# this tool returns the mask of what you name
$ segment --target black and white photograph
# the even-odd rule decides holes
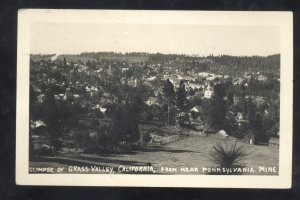
[[[140,186],[223,187],[270,187],[287,188],[291,185],[292,131],[292,15],[287,12],[216,12],[184,11],[135,11],[33,10],[19,10],[18,44],[17,113],[17,180],[20,184]]]

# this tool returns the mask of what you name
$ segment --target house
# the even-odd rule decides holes
[[[39,103],[43,103],[45,99],[45,95],[43,94],[39,94],[41,95],[37,96],[37,99]]]
[[[149,106],[154,105],[159,105],[158,100],[156,97],[149,97],[147,101],[145,101],[145,104]]]
[[[121,70],[122,74],[123,74],[129,70],[129,68],[122,68]]]
[[[268,146],[272,147],[279,148],[279,138],[275,137],[272,137],[269,139]]]
[[[199,84],[191,83],[187,85],[189,86],[189,87],[193,89],[204,89],[204,86]]]
[[[146,79],[148,81],[153,81],[157,79],[157,77],[155,76],[153,76]]]
[[[106,113],[107,109],[107,108],[102,107],[98,104],[91,107],[93,108],[91,109],[99,111],[104,114]]]
[[[259,81],[260,81],[264,82],[267,81],[267,77],[261,74],[257,77],[258,82]]]
[[[205,90],[204,93],[204,98],[211,98],[213,94],[213,91],[209,89],[207,90]]]
[[[197,107],[195,106],[189,111],[192,112],[199,113],[199,111]]]
[[[219,131],[215,134],[216,139],[217,138],[222,139],[227,139],[229,137],[227,133],[225,132],[227,131],[221,130]]]
[[[239,79],[236,79],[233,81],[233,85],[242,85],[244,83],[244,79],[242,78],[237,78]]]
[[[191,109],[190,110],[191,115],[194,119],[200,116],[203,112],[203,110],[201,106],[195,105],[197,106],[195,106]]]
[[[46,125],[42,120],[39,120],[35,121],[31,121],[31,123],[30,127],[33,128],[46,127]]]
[[[201,72],[197,74],[199,75],[198,76],[205,78],[209,76],[209,73],[205,72]]]
[[[104,115],[107,110],[107,108],[99,107],[100,113],[101,111]]]
[[[101,68],[95,71],[97,74],[98,74],[102,72],[104,70]]]
[[[160,143],[162,138],[164,138],[162,136],[158,135],[156,134],[158,133],[150,133],[150,137],[151,139],[149,143]]]
[[[217,78],[214,76],[209,76],[211,77],[207,77],[206,80],[211,81],[215,80]]]
[[[31,121],[31,123],[30,127],[33,134],[33,135],[37,136],[36,135],[42,136],[40,135],[44,135],[44,137],[47,133],[47,126],[42,120],[38,120],[36,121]]]
[[[236,120],[238,121],[242,121],[243,119],[243,113],[242,112],[238,112],[236,116]]]
[[[233,99],[234,105],[235,105],[239,104],[242,98],[240,97],[238,97],[234,95]]]
[[[243,76],[244,79],[250,80],[251,78],[251,74],[249,72],[245,72]]]

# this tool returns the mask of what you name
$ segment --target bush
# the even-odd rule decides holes
[[[242,166],[242,162],[245,157],[247,154],[242,146],[237,147],[236,143],[235,141],[233,145],[232,142],[229,146],[227,142],[225,145],[220,145],[222,144],[218,143],[213,147],[213,151],[211,154],[214,163],[218,165],[220,167],[230,168],[233,167],[238,167]]]
[[[147,143],[151,141],[151,137],[149,132],[146,132],[143,136],[142,138],[144,143]]]
[[[145,123],[147,123],[152,120],[153,120],[153,114],[150,112],[144,112],[143,115],[143,119]]]

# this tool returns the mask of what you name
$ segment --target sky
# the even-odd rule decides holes
[[[79,23],[46,23],[37,22],[31,24],[30,33],[30,53],[37,54],[77,54],[83,52],[98,52],[103,51],[128,52],[138,52],[184,54],[196,54],[200,56],[206,56],[211,54],[218,55],[253,56],[254,55],[265,56],[280,53],[280,29],[276,26],[226,26],[188,25],[165,25],[161,24],[157,25],[147,24],[113,24]]]

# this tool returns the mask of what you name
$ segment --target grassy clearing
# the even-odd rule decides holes
[[[162,167],[179,168],[184,167],[193,168],[197,167],[200,169],[203,167],[216,167],[210,155],[214,145],[221,141],[220,139],[212,138],[190,137],[182,140],[173,142],[166,145],[158,146],[141,147],[131,152],[114,154],[87,154],[57,158],[38,160],[30,162],[30,167],[53,166],[60,166],[58,165],[67,166],[73,165],[80,166],[95,166],[95,165],[117,167],[121,165],[136,166],[142,166],[150,163],[158,172]],[[278,149],[265,146],[248,145],[237,141],[237,145],[243,145],[248,155],[244,160],[245,167],[254,167],[256,171],[259,166],[274,166],[278,168],[278,161],[279,153]],[[261,176],[263,173],[259,173]]]
[[[163,125],[159,122],[150,122],[146,124],[141,124],[139,125],[139,129],[142,135],[143,134],[147,132],[151,132],[154,133],[158,135],[164,136],[177,134],[182,130],[179,127],[175,126],[161,126]]]

